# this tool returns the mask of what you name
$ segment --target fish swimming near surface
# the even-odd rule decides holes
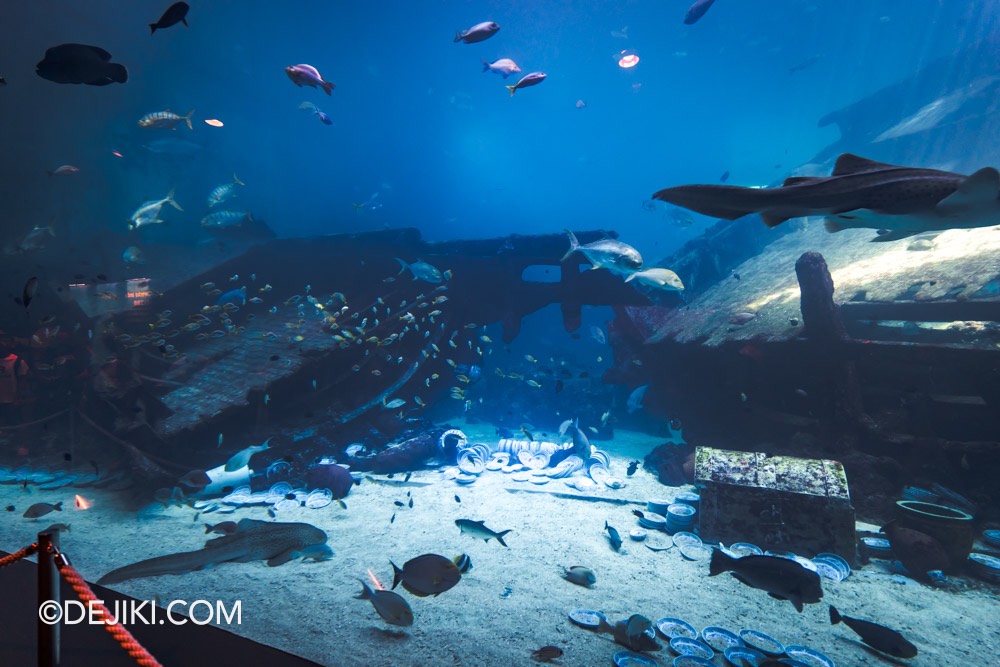
[[[142,128],[165,129],[176,129],[177,125],[182,122],[186,123],[189,129],[194,129],[191,120],[194,110],[190,111],[186,116],[181,116],[166,109],[166,110],[147,114],[138,121],[138,126]]]
[[[542,82],[547,78],[547,73],[537,71],[536,72],[532,72],[524,76],[513,85],[506,86],[510,93],[510,96],[513,96],[516,90],[525,88],[540,84]]]
[[[732,220],[751,213],[759,213],[767,226],[774,227],[791,218],[818,215],[827,216],[825,226],[828,231],[835,232],[850,228],[867,228],[886,231],[872,240],[883,242],[897,240],[926,232],[1000,225],[1000,174],[995,168],[985,167],[968,176],[939,170],[896,166],[845,153],[838,157],[831,177],[790,177],[778,188],[755,188],[715,185],[690,185],[673,187],[658,191],[653,197],[706,215]]]
[[[483,60],[483,72],[491,71],[495,73],[501,74],[504,79],[508,78],[509,74],[522,72],[519,66],[512,60],[508,58],[501,58],[492,63]]]
[[[395,260],[400,264],[401,268],[398,275],[409,269],[413,276],[413,280],[421,280],[430,283],[436,284],[442,282],[443,277],[440,271],[432,265],[419,259],[415,262],[410,264],[399,258]]]
[[[285,67],[286,74],[294,84],[300,87],[304,86],[317,87],[321,88],[327,95],[331,95],[336,85],[324,80],[316,68],[307,64],[300,64],[292,66]]]
[[[240,180],[234,172],[232,182],[222,184],[213,189],[210,193],[208,199],[208,205],[210,209],[236,195],[235,190],[237,185],[245,187],[245,183]]]
[[[44,79],[63,84],[81,84],[99,86],[104,86],[114,82],[125,83],[128,79],[128,71],[123,65],[110,62],[112,57],[110,53],[99,47],[81,44],[68,43],[46,49],[45,58],[36,65],[36,74]]]
[[[603,268],[620,275],[627,275],[642,268],[642,257],[636,249],[624,243],[611,239],[602,239],[582,246],[573,232],[567,229],[565,231],[569,239],[570,247],[560,261],[564,262],[576,252],[580,252],[592,265],[592,269],[599,269]]]
[[[281,565],[301,556],[308,548],[326,544],[327,533],[307,523],[286,523],[262,521],[244,518],[239,521],[234,532],[208,541],[204,548],[194,551],[159,556],[116,569],[106,574],[98,580],[98,584],[109,585],[132,579],[169,574],[183,574],[228,562],[246,562],[265,559],[270,567]]]
[[[503,547],[509,547],[502,538],[507,534],[512,531],[512,529],[496,532],[486,527],[483,521],[475,521],[467,519],[458,519],[454,521],[462,533],[467,534],[478,539],[483,539],[487,542],[494,537]]]
[[[501,27],[495,22],[482,22],[462,31],[457,32],[453,41],[457,43],[461,41],[467,44],[479,42],[483,41],[493,36]]]
[[[718,548],[711,553],[709,576],[715,576],[729,570],[735,578],[745,585],[765,591],[773,598],[790,601],[799,613],[803,612],[803,603],[818,603],[823,596],[819,575],[792,560],[775,556],[755,555],[733,558]]]
[[[683,291],[685,287],[679,276],[674,271],[663,268],[651,268],[629,274],[625,280],[626,283],[636,280],[637,282],[657,288],[669,291]]]
[[[698,0],[689,7],[684,20],[684,24],[691,25],[695,23],[704,16],[714,3],[715,0]]]
[[[394,573],[393,590],[401,583],[408,592],[419,597],[436,596],[454,587],[461,580],[461,573],[457,564],[452,560],[436,554],[425,554],[407,561],[401,569],[390,560]]]
[[[156,22],[149,24],[151,35],[158,29],[164,29],[172,26],[180,22],[185,26],[188,27],[186,16],[189,10],[189,5],[185,2],[176,2],[167,9]]]
[[[918,653],[918,649],[898,632],[876,623],[841,615],[835,607],[831,605],[829,611],[831,624],[836,625],[842,621],[856,633],[860,636],[864,643],[880,652],[896,657],[907,659],[915,657]]]
[[[363,591],[354,599],[370,600],[373,606],[382,619],[391,624],[404,627],[413,625],[414,618],[412,610],[407,602],[398,594],[392,591],[381,590],[373,591],[364,581],[359,579],[363,586]]]

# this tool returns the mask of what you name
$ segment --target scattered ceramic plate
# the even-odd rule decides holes
[[[971,553],[968,557],[973,572],[986,579],[1000,584],[1000,558],[985,554],[979,553]]]
[[[698,633],[693,626],[681,619],[669,617],[665,617],[656,621],[655,625],[662,635],[669,640],[678,637],[682,637],[692,639],[697,639]]]
[[[317,489],[309,493],[304,500],[306,507],[312,509],[320,509],[329,505],[332,503],[333,497],[332,491],[324,488],[325,489]]]
[[[750,647],[758,650],[770,656],[777,656],[784,653],[784,648],[782,644],[773,638],[759,631],[749,629],[745,629],[738,632],[739,637]]]
[[[636,528],[629,531],[629,536],[632,540],[637,541],[641,541],[645,540],[648,535],[646,531],[640,528]]]
[[[763,555],[763,550],[753,544],[749,543],[738,542],[731,545],[728,550],[739,557],[750,555]]]
[[[546,476],[532,475],[529,479],[530,482],[537,485],[544,485],[549,483],[550,479]]]
[[[696,639],[685,637],[675,637],[670,640],[670,646],[672,651],[679,655],[700,657],[706,660],[711,660],[715,652],[710,646]]]
[[[685,655],[675,658],[672,664],[673,667],[715,667],[715,663],[710,660],[695,656]]]
[[[803,663],[812,667],[835,667],[834,661],[822,653],[806,646],[790,645],[785,647],[785,653],[788,657]]]
[[[470,484],[474,482],[478,479],[477,475],[468,474],[464,473],[459,473],[454,479],[457,483],[462,484]]]
[[[690,532],[681,531],[675,533],[672,537],[672,541],[674,545],[679,547],[687,545],[697,544],[698,545],[702,544],[701,538]]]
[[[768,658],[765,654],[755,649],[745,646],[732,647],[725,650],[724,655],[725,659],[734,667],[746,667],[750,665],[754,667]]]
[[[798,563],[804,568],[813,572],[817,572],[817,565],[811,560],[807,558],[800,556],[796,555],[794,559]]]
[[[532,476],[530,472],[522,470],[511,475],[511,479],[516,482],[524,482],[529,480]]]
[[[983,538],[986,543],[992,546],[996,547],[1000,547],[1000,530],[987,530],[983,531]]]
[[[613,661],[616,667],[656,667],[657,664],[655,660],[644,654],[630,651],[621,651],[613,655]]]
[[[700,561],[710,559],[713,551],[713,548],[703,544],[687,544],[679,547],[679,551],[685,559],[693,561]]]
[[[702,630],[701,636],[701,640],[719,653],[724,653],[728,648],[737,647],[743,647],[744,643],[736,634],[724,628],[716,626],[708,626]]]
[[[606,616],[601,612],[593,610],[575,610],[569,613],[570,621],[579,626],[590,629],[598,628],[602,619],[606,620]]]

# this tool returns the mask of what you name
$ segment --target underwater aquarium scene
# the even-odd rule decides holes
[[[440,0],[433,2],[318,0],[52,0],[6,3],[0,28],[0,509],[0,666],[529,667],[996,667],[1000,658],[1000,0]]]

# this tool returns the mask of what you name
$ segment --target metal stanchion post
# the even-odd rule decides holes
[[[38,602],[39,608],[45,601],[54,601],[61,605],[59,573],[55,563],[55,550],[59,545],[59,534],[57,530],[50,533],[38,533]],[[44,623],[39,615],[38,624],[38,667],[55,667],[60,664],[60,623]]]

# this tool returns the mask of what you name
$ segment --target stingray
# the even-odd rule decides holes
[[[896,166],[845,153],[838,158],[831,177],[790,177],[777,188],[758,188],[718,185],[684,185],[657,191],[653,197],[706,215],[731,220],[757,212],[768,226],[774,227],[791,218],[826,215],[826,230],[836,232],[849,228],[868,228],[880,231],[874,241],[892,241],[930,231],[1000,226],[1000,175],[995,168],[985,167],[968,176],[940,170]]]

